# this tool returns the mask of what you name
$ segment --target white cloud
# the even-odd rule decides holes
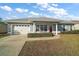
[[[44,11],[45,10],[49,11],[47,12],[51,12],[51,13],[56,15],[57,16],[61,16],[68,15],[68,14],[67,10],[66,10],[62,8],[57,8],[58,4],[54,4],[53,2],[53,4],[43,3],[36,3],[38,4],[36,5],[41,7],[39,9]]]
[[[52,18],[52,16],[47,14],[43,15],[46,17],[48,17]]]
[[[55,14],[57,16],[63,16],[68,15],[68,14],[67,10],[66,10],[62,8],[57,8],[58,4],[54,3],[53,4],[45,3],[36,3],[38,4],[36,5],[41,7],[39,9],[44,11],[45,10],[52,13],[53,14]]]
[[[6,6],[0,6],[0,8],[6,11],[12,11],[12,8],[8,6],[4,5]]]
[[[52,4],[52,6],[57,7],[59,5],[57,4]]]
[[[59,8],[52,7],[48,8],[48,11],[53,13],[57,15],[62,15],[60,16],[68,15],[67,10],[66,10],[62,8]]]
[[[40,14],[32,11],[31,10],[30,14],[34,15],[38,15]]]
[[[68,15],[66,16],[68,19],[75,20],[79,20],[79,16],[73,15]]]
[[[28,12],[28,9],[16,8],[16,10],[15,8],[16,12],[21,13]]]
[[[3,19],[7,20],[8,19],[12,19],[10,17],[6,17]]]
[[[9,15],[12,15],[10,14],[12,13],[8,12]]]
[[[37,5],[43,8],[46,8],[50,5],[47,3],[37,3]]]
[[[50,7],[51,6],[47,3],[37,3],[37,7],[42,11],[48,10],[46,9]]]
[[[23,10],[26,12],[28,12],[28,9]]]
[[[13,19],[20,18],[15,15],[11,15],[13,16],[7,16],[4,18],[5,20],[9,19]]]
[[[13,18],[17,18],[17,16],[15,15],[12,16]]]
[[[68,15],[67,11],[63,9],[59,9],[54,12],[54,13],[58,15],[65,16],[63,15]]]
[[[21,13],[25,12],[20,8],[16,8],[16,11],[20,13]]]

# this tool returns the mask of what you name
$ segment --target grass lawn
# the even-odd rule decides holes
[[[24,46],[19,55],[24,56],[79,56],[79,34],[63,34],[62,36],[62,33],[60,39],[52,40],[47,40],[33,41],[26,41],[25,45]]]
[[[0,34],[0,39],[4,37],[6,37],[1,35]]]
[[[0,39],[9,35],[6,34],[2,35],[1,33],[0,35]]]

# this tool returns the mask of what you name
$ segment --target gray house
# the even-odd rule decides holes
[[[21,34],[34,33],[46,33],[51,32],[56,35],[61,32],[65,31],[69,31],[74,30],[79,28],[75,28],[79,26],[77,25],[79,24],[75,25],[77,23],[73,21],[66,21],[52,18],[42,17],[36,17],[38,18],[34,17],[36,18],[32,18],[20,19],[14,19],[8,20],[6,21],[7,25],[7,28],[8,32],[7,30],[8,34]]]

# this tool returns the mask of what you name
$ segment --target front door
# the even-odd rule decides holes
[[[49,32],[52,32],[52,26],[49,27]]]

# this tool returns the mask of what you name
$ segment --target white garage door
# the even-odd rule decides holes
[[[20,25],[14,25],[13,34],[27,34],[28,33],[30,28],[29,29],[29,25],[25,24],[27,25],[18,24]]]

